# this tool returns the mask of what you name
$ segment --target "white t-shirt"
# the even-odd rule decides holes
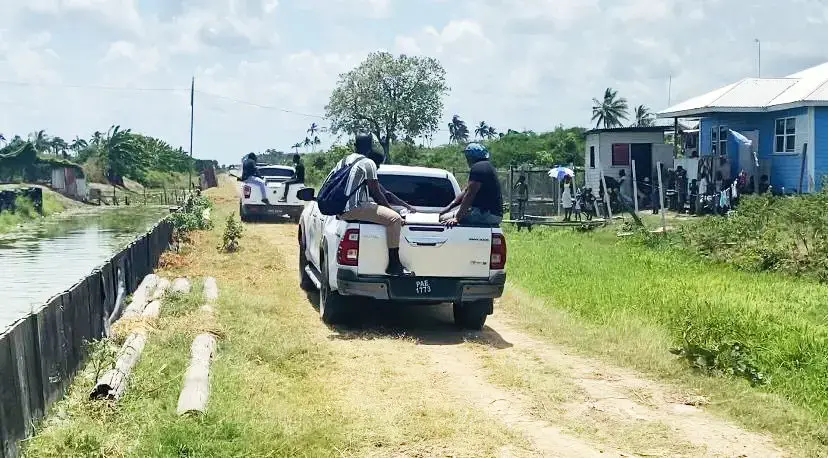
[[[346,204],[343,213],[347,212],[370,202],[369,192],[367,186],[363,184],[368,180],[375,180],[378,178],[376,165],[373,161],[362,155],[357,153],[352,153],[340,161],[331,171],[325,181],[326,181],[335,173],[339,170],[357,161],[360,161],[351,169],[345,192],[346,195],[353,193]],[[359,188],[356,192],[353,191]]]

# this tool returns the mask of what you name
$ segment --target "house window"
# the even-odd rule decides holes
[[[590,146],[589,153],[589,167],[591,168],[595,168],[595,148],[594,146]]]
[[[630,144],[612,144],[612,166],[626,166],[630,165]]]
[[[719,131],[718,127],[714,126],[711,129],[711,146],[710,150],[712,155],[716,155],[718,150],[719,138]]]
[[[789,118],[785,118],[777,119],[775,125],[775,143],[775,153],[795,153],[796,131],[796,118],[791,117]]]
[[[719,126],[719,147],[717,151],[719,155],[723,156],[727,154],[728,128],[725,126]]]

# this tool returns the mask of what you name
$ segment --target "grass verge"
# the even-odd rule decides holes
[[[731,415],[753,429],[771,431],[785,443],[811,454],[827,453],[828,448],[828,395],[828,356],[824,350],[828,341],[828,327],[825,323],[828,287],[816,283],[772,274],[745,273],[723,265],[704,262],[673,249],[646,248],[619,239],[611,232],[583,233],[538,229],[532,232],[509,232],[510,279],[528,294],[513,291],[511,300],[502,302],[520,324],[537,335],[691,386],[714,399],[712,408]],[[683,349],[696,373],[669,353],[671,347]],[[746,368],[757,371],[762,377],[758,381]]]
[[[296,269],[295,225],[248,225],[238,253],[221,253],[216,249],[222,236],[221,224],[210,231],[192,233],[192,243],[180,254],[167,256],[160,274],[168,277],[185,276],[195,279],[208,275],[217,277],[220,293],[215,320],[206,319],[197,308],[199,294],[166,299],[125,397],[117,404],[93,402],[86,398],[94,382],[89,369],[76,380],[67,399],[59,403],[26,447],[27,457],[90,456],[127,457],[428,456],[493,456],[504,446],[522,441],[460,400],[448,395],[438,369],[429,366],[415,342],[406,338],[346,339],[321,324],[306,295],[299,290]],[[206,329],[220,336],[218,352],[211,369],[211,396],[205,417],[180,418],[174,413],[193,337]],[[228,186],[212,191],[214,221],[223,221],[237,206],[236,187]]]

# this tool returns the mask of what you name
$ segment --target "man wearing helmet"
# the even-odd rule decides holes
[[[391,208],[390,201],[405,208],[410,212],[416,212],[415,208],[385,189],[379,182],[377,170],[384,161],[385,155],[373,149],[373,137],[364,133],[356,136],[355,145],[355,152],[342,159],[332,170],[325,181],[339,170],[353,164],[345,193],[350,196],[340,217],[346,221],[367,221],[385,226],[389,261],[387,266],[386,273],[393,276],[411,276],[415,274],[404,267],[401,262],[399,254],[399,247],[401,228],[403,221],[401,215]],[[369,196],[373,198],[374,202],[369,201]]]
[[[489,161],[490,156],[486,147],[478,143],[469,143],[464,152],[465,156],[470,167],[469,180],[466,189],[460,194],[446,207],[440,213],[440,219],[446,226],[451,227],[458,224],[479,225],[498,225],[502,222],[503,206],[501,187],[495,169]]]

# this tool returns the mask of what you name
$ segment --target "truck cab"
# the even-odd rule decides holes
[[[438,212],[452,201],[461,191],[455,177],[445,170],[431,168],[384,165],[378,169],[378,179],[385,188],[416,208],[417,213],[407,213],[403,208],[395,208],[405,219],[400,238],[400,256],[403,263],[417,275],[413,277],[392,277],[385,274],[388,258],[385,228],[376,224],[358,221],[345,221],[338,217],[323,215],[312,200],[300,217],[299,238],[301,287],[320,289],[320,313],[324,322],[333,323],[341,320],[348,310],[358,306],[364,298],[385,301],[398,305],[453,303],[455,323],[465,328],[480,330],[493,310],[493,299],[501,296],[505,285],[506,241],[500,228],[489,226],[459,226],[448,229],[440,223]],[[304,192],[302,197],[309,198],[310,192]]]

